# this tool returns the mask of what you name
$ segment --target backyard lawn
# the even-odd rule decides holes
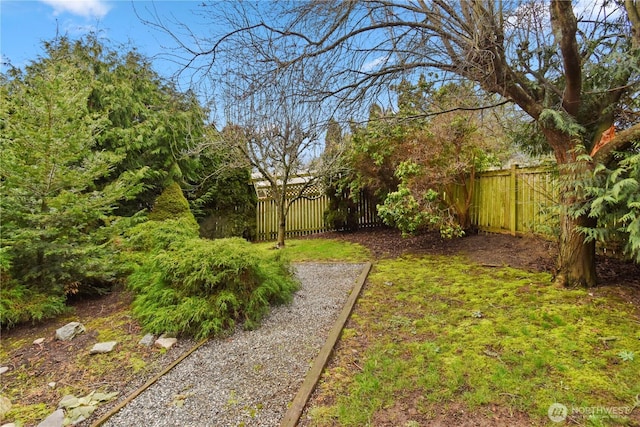
[[[568,425],[617,425],[640,426],[640,304],[640,268],[636,265],[604,262],[605,285],[591,290],[553,287],[548,267],[553,264],[549,247],[538,241],[502,236],[473,236],[455,241],[442,241],[432,236],[402,239],[397,232],[366,232],[343,235],[332,233],[320,238],[288,240],[283,254],[292,261],[360,262],[373,259],[374,265],[350,319],[300,422],[306,426],[496,426],[558,425],[548,415]],[[52,410],[64,393],[87,393],[104,385],[128,395],[131,384],[140,384],[179,355],[135,346],[142,331],[131,315],[127,292],[81,304],[63,319],[3,332],[1,358],[12,362],[13,371],[3,374],[2,391],[15,405],[9,415],[33,423]],[[102,338],[117,336],[124,343],[111,355],[108,370],[92,362],[79,341],[75,350],[51,340],[56,326],[71,319],[86,322]],[[48,352],[31,343],[38,337],[47,337]],[[54,388],[47,383],[62,378]]]
[[[341,339],[333,360],[323,376],[306,414],[304,425],[384,426],[455,425],[553,425],[548,415],[550,406],[555,416],[565,416],[556,409],[567,408],[566,422],[582,425],[638,425],[640,418],[638,396],[640,392],[640,333],[638,313],[634,306],[581,289],[571,290],[553,287],[549,273],[534,273],[507,267],[482,267],[461,256],[422,255],[383,260],[376,264]]]

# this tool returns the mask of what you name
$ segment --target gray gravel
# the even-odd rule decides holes
[[[249,331],[239,330],[228,339],[211,341],[202,346],[106,422],[105,426],[214,426],[278,426],[310,367],[318,353],[363,268],[363,264],[345,264],[305,263],[295,265],[296,274],[301,283],[301,288],[295,295],[291,304],[275,307],[257,330]]]

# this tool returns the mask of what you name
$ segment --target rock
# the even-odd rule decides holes
[[[3,396],[0,395],[0,419],[3,419],[6,413],[7,413],[11,410],[12,406],[11,402],[7,397]]]
[[[154,344],[155,336],[152,334],[146,334],[139,342],[138,344],[144,346],[149,347]]]
[[[96,403],[109,401],[110,400],[114,399],[119,393],[117,390],[116,392],[106,393],[94,392],[92,395],[92,402],[96,402]]]
[[[93,391],[86,396],[78,398],[72,395],[65,395],[58,404],[58,407],[66,409],[66,416],[64,420],[64,425],[74,425],[86,420],[97,408],[100,403],[114,399],[120,392],[104,393]]]
[[[107,353],[111,352],[117,344],[119,342],[115,341],[110,341],[106,342],[103,342],[95,344],[90,351],[90,354]]]
[[[35,345],[40,345],[44,343],[45,339],[46,338],[39,338],[33,341],[34,346]]]
[[[159,337],[155,342],[155,346],[158,347],[169,349],[175,344],[176,344],[177,340],[176,338],[171,338]]]
[[[47,417],[47,418],[40,423],[37,427],[62,427],[65,417],[63,409],[58,409]]]
[[[56,384],[56,382],[49,382],[48,385],[51,388],[55,388]]]
[[[77,407],[84,406],[96,406],[101,402],[105,402],[113,399],[120,393],[118,392],[105,393],[93,391],[87,395],[79,398],[75,396],[71,395],[65,395],[61,400],[58,405],[59,408],[63,408],[69,410]]]
[[[0,374],[4,374],[6,372],[10,370],[10,368],[5,366],[1,367],[0,368]]]
[[[72,395],[65,395],[61,400],[58,405],[59,408],[69,408],[78,406],[80,404],[78,398]]]
[[[177,338],[177,337],[176,333],[164,333],[158,338]]]
[[[18,426],[14,423],[6,423],[8,424],[4,424],[1,426],[0,427],[16,427]]]
[[[98,408],[93,405],[82,405],[84,406],[79,406],[69,410],[66,417],[69,421],[71,425],[77,424],[85,420],[90,417],[93,412]]]
[[[71,322],[66,325],[56,330],[56,336],[55,334],[56,339],[66,341],[73,339],[76,336],[86,331],[84,325],[78,322]]]

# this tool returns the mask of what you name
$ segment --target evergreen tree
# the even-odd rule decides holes
[[[116,173],[116,167],[123,158],[123,154],[98,149],[97,138],[110,125],[106,115],[90,111],[87,101],[95,81],[91,71],[49,44],[48,55],[27,67],[24,73],[16,71],[2,82],[1,122],[2,178],[0,185],[2,216],[1,226],[3,251],[11,261],[11,276],[26,287],[54,295],[74,293],[85,287],[112,279],[115,272],[106,255],[105,243],[109,236],[107,231],[112,223],[111,215],[118,202],[133,198],[142,189],[141,180],[146,168]]]
[[[117,173],[147,167],[144,190],[134,201],[120,206],[122,215],[130,215],[143,208],[150,209],[155,199],[162,191],[165,186],[174,181],[181,182],[196,178],[198,174],[198,161],[192,150],[203,141],[206,113],[193,92],[180,93],[172,84],[165,81],[152,69],[150,61],[134,50],[121,54],[116,51],[105,49],[93,35],[72,44],[63,39],[56,47],[90,68],[94,75],[95,83],[89,96],[89,108],[91,112],[107,115],[108,125],[97,137],[97,148],[122,155],[116,167]]]
[[[632,149],[618,154],[620,160],[610,167],[601,164],[596,167],[592,179],[585,182],[585,191],[588,201],[577,214],[587,213],[590,217],[599,219],[596,227],[585,227],[580,230],[589,241],[597,241],[611,245],[614,241],[623,243],[625,253],[637,263],[640,263],[640,139],[635,139]]]

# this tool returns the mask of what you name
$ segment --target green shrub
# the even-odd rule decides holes
[[[256,235],[256,211],[257,197],[254,186],[250,183],[251,177],[250,170],[241,168],[220,171],[219,161],[214,153],[201,153],[200,162],[203,167],[203,176],[207,176],[216,170],[215,179],[208,179],[205,186],[202,181],[192,182],[191,191],[187,196],[193,213],[200,225],[200,235],[205,238],[242,237],[248,240],[254,239]]]
[[[149,252],[163,250],[168,250],[173,246],[180,246],[184,241],[198,238],[198,225],[185,216],[175,219],[160,221],[147,221],[136,225],[130,229],[124,232],[124,238],[120,243],[123,249],[130,251]]]
[[[258,248],[240,238],[209,240],[194,238],[187,238],[167,245],[162,241],[164,248],[148,253],[141,264],[129,278],[128,284],[136,295],[133,305],[133,312],[147,332],[158,333],[185,334],[197,338],[223,334],[233,329],[237,321],[243,322],[246,327],[253,328],[268,311],[270,304],[288,302],[298,285],[293,279],[287,264],[278,253]],[[160,226],[152,226],[153,231],[168,234],[171,227],[176,227],[175,234],[181,233],[180,221],[166,221]]]
[[[49,318],[62,313],[67,310],[65,303],[67,297],[60,295],[50,295],[32,290],[12,279],[10,274],[11,268],[11,259],[7,248],[0,248],[0,328],[11,328],[20,323],[31,321],[34,322]]]
[[[156,200],[153,208],[149,215],[149,220],[161,221],[186,217],[192,219],[194,223],[197,223],[190,209],[189,204],[178,184],[174,182],[164,189],[161,195]]]
[[[597,241],[602,243],[607,247],[614,247],[615,242],[623,245],[625,254],[636,263],[640,263],[640,140],[636,140],[628,150],[617,154],[617,162],[610,165],[597,164],[595,168],[593,175],[578,184],[583,187],[587,196],[587,203],[574,207],[573,216],[587,213],[590,217],[599,219],[596,228],[581,227],[580,231],[584,234],[587,241]],[[583,159],[587,161],[592,161],[591,157]]]
[[[324,220],[332,229],[342,231],[354,231],[358,229],[359,223],[359,217],[358,209],[350,190],[345,184],[339,182],[338,184],[328,181],[324,183],[327,187],[325,193],[328,198],[329,202],[328,206],[323,215]]]
[[[131,271],[128,280],[128,285],[135,295],[132,311],[147,332],[189,335],[198,338],[223,334],[233,329],[237,321],[242,321],[246,327],[254,327],[269,309],[270,304],[289,301],[297,286],[281,253],[269,251],[255,246],[240,238],[209,240],[199,238],[199,227],[179,186],[172,183],[158,199],[148,221],[138,224],[126,231],[116,244],[120,249],[122,264]]]
[[[125,227],[121,228],[118,236],[112,239],[112,248],[116,252],[120,267],[120,271],[126,276],[146,262],[149,254],[179,246],[186,240],[198,238],[199,234],[199,226],[189,208],[187,201],[178,185],[174,183],[169,186],[157,199],[151,213],[145,218],[136,217],[126,221]]]
[[[0,326],[3,328],[11,328],[18,324],[30,321],[35,322],[61,314],[68,310],[65,297],[57,295],[49,295],[31,290],[20,284],[13,282],[2,282],[2,292],[0,292]]]
[[[423,191],[418,200],[414,195],[415,191],[410,188],[411,179],[421,173],[422,167],[414,162],[407,161],[400,163],[396,169],[395,174],[401,181],[396,191],[390,192],[382,205],[377,205],[378,214],[385,225],[398,228],[404,236],[411,235],[423,229],[439,229],[442,238],[462,237],[464,233],[463,229],[450,204],[446,203],[442,194],[430,188]]]

